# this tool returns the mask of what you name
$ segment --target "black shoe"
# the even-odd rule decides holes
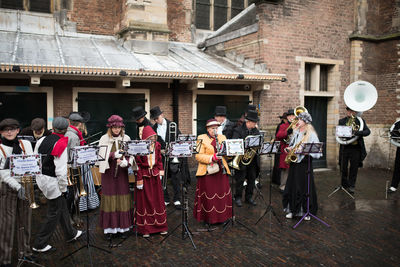
[[[105,235],[105,239],[109,241],[112,239],[112,234],[110,233],[106,234]]]
[[[351,186],[347,188],[347,190],[350,194],[354,194],[355,190],[355,187]]]
[[[256,206],[257,204],[254,200],[250,199],[248,200],[246,200],[245,203],[247,203],[253,206]]]
[[[125,233],[120,233],[120,237],[123,239],[127,239],[128,237],[126,233],[124,232]]]
[[[28,256],[24,256],[21,260],[27,261],[33,263],[38,263],[38,261],[37,257],[33,256],[35,255],[32,255]]]
[[[236,199],[235,202],[237,207],[242,207],[242,203],[240,199]]]

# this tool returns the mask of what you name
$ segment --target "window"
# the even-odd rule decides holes
[[[0,6],[1,8],[5,8],[21,10],[39,12],[47,13],[51,13],[51,1],[53,0],[0,0]]]
[[[326,92],[328,91],[328,87],[329,73],[333,66],[334,65],[323,64],[309,63],[305,63],[304,90],[307,91],[315,91]]]
[[[196,0],[195,20],[196,20],[195,24],[198,29],[213,30],[217,30],[223,25],[238,14],[244,9],[248,6],[248,0]]]

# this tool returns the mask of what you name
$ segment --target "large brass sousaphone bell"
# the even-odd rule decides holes
[[[368,82],[364,81],[357,81],[352,83],[345,89],[344,96],[344,101],[347,106],[351,109],[360,113],[361,113],[370,109],[376,104],[378,98],[378,94],[375,86]],[[358,136],[354,136],[349,139],[336,136],[336,141],[340,144],[347,145],[353,142],[358,139]],[[357,116],[353,119],[359,121],[359,125],[358,130],[362,131],[364,127],[364,123],[360,116]]]

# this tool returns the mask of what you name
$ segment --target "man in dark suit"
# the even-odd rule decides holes
[[[259,167],[258,155],[255,156],[249,165],[244,165],[241,163],[239,164],[240,170],[235,172],[236,187],[235,194],[235,202],[238,207],[241,207],[242,205],[241,199],[244,186],[243,185],[244,180],[247,179],[247,184],[245,192],[245,202],[251,205],[255,206],[256,202],[252,198],[256,178]],[[257,111],[248,110],[245,121],[241,126],[237,126],[234,130],[232,138],[235,139],[245,139],[249,135],[260,135],[260,133],[256,126],[258,119],[258,115]]]
[[[135,120],[137,128],[136,137],[137,140],[140,140],[142,135],[143,128],[148,125],[152,127],[153,126],[151,123],[145,116],[147,113],[142,106],[138,106],[133,109],[133,119]]]
[[[341,185],[351,193],[354,194],[355,186],[358,170],[358,169],[364,165],[362,163],[366,156],[367,155],[364,142],[363,137],[370,135],[370,130],[367,125],[364,119],[360,118],[363,122],[364,125],[363,128],[356,131],[353,134],[358,137],[356,140],[349,144],[345,145],[340,144],[339,160],[339,164],[341,168]],[[360,126],[360,121],[356,118],[357,112],[347,107],[346,110],[346,114],[347,116],[339,120],[339,125],[344,126],[352,126],[352,120],[356,125]],[[350,161],[350,169],[348,167]]]
[[[163,177],[171,180],[173,188],[174,193],[173,198],[173,203],[177,209],[181,207],[180,197],[181,195],[180,184],[180,178],[185,184],[190,182],[190,176],[187,161],[184,157],[179,159],[179,163],[174,163],[172,158],[168,160],[168,165],[169,166],[164,166],[164,171],[168,167],[168,169],[166,172],[168,177]],[[176,126],[176,134],[170,133],[171,121],[165,119],[164,114],[157,105],[150,110],[150,118],[156,123],[153,125],[153,129],[157,134],[157,140],[161,145],[162,151],[165,151],[167,143],[174,142],[177,137],[181,133]],[[168,186],[164,190],[164,200],[166,205],[170,204],[170,199],[168,191]],[[163,155],[163,163],[165,163],[165,155]]]
[[[222,134],[226,136],[227,139],[231,139],[233,134],[233,130],[235,126],[235,124],[228,119],[227,118],[227,110],[226,106],[216,106],[215,109],[215,113],[214,117],[220,124],[217,131],[218,134]]]
[[[390,193],[396,192],[400,181],[400,146],[397,146],[395,161],[395,167],[394,165],[393,175],[390,188],[388,190],[389,194]],[[394,124],[390,130],[391,138],[393,138],[394,142],[394,143],[399,144],[400,142],[400,120]]]

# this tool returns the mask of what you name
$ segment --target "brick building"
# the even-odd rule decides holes
[[[131,106],[142,105],[147,109],[158,104],[165,112],[167,117],[175,119],[184,133],[199,133],[206,118],[212,115],[213,107],[218,104],[227,104],[230,119],[237,119],[245,105],[251,102],[258,106],[261,116],[260,127],[272,135],[281,113],[298,105],[305,105],[313,116],[318,133],[326,145],[326,157],[318,165],[335,168],[338,150],[334,135],[334,128],[339,118],[344,116],[343,93],[348,84],[357,80],[367,80],[376,86],[379,96],[377,104],[363,115],[372,131],[372,135],[365,140],[369,154],[365,166],[388,167],[389,141],[382,137],[384,131],[400,116],[399,75],[399,52],[400,0],[336,0],[269,0],[259,1],[241,0],[121,0],[111,1],[89,0],[26,0],[12,1],[2,0],[0,12],[5,19],[0,24],[0,34],[4,37],[0,43],[0,96],[9,100],[17,94],[19,100],[33,92],[46,92],[45,100],[33,100],[45,102],[46,108],[28,104],[32,111],[47,117],[49,124],[52,117],[67,114],[73,110],[89,110],[104,117],[111,112],[121,112],[128,119]],[[98,129],[105,119],[95,118],[92,127]],[[33,85],[34,78],[40,78],[40,85]],[[3,118],[7,104],[0,106]],[[28,51],[33,46],[36,51]]]

